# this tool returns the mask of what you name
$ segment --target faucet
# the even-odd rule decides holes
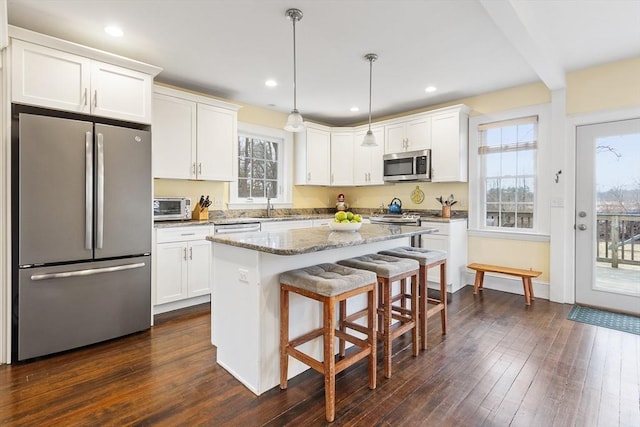
[[[271,212],[272,214],[273,207],[271,203],[271,199],[270,195],[271,191],[271,184],[269,183],[266,184],[267,205],[267,217],[271,217]]]

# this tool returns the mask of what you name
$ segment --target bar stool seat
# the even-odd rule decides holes
[[[380,254],[412,259],[418,261],[420,265],[419,284],[420,338],[422,351],[427,348],[427,342],[426,338],[427,330],[427,319],[439,312],[441,316],[441,321],[442,335],[446,334],[447,328],[447,302],[446,279],[446,264],[447,252],[445,251],[411,247],[400,247],[389,250],[381,251]],[[440,265],[440,299],[433,298],[429,298],[427,292],[427,274],[429,269]],[[433,306],[428,308],[428,303]]]
[[[280,389],[286,389],[288,380],[288,357],[291,356],[324,375],[325,393],[325,413],[327,422],[332,422],[335,417],[335,375],[364,358],[368,356],[369,389],[376,389],[376,275],[369,271],[360,270],[336,264],[326,263],[285,272],[280,275]],[[294,339],[289,339],[289,291],[320,302],[323,306],[323,325]],[[354,329],[344,320],[347,298],[367,293],[367,307],[364,311],[367,318],[367,326],[358,324]],[[323,362],[295,348],[300,345],[323,336]],[[340,347],[344,348],[346,340],[359,349],[336,361],[334,343],[336,336],[339,340]],[[340,303],[340,329],[336,331],[335,304]],[[365,340],[346,332],[348,327],[366,335]]]
[[[376,273],[378,285],[378,314],[380,318],[378,336],[383,341],[384,365],[385,378],[391,378],[391,359],[392,341],[411,329],[412,335],[412,348],[414,357],[418,355],[419,316],[418,305],[418,283],[419,263],[414,260],[378,254],[369,254],[339,261],[339,264],[359,269],[371,271]],[[401,284],[401,294],[392,295],[392,284],[398,280]],[[360,312],[347,317],[347,321],[353,321],[365,314]],[[411,279],[411,290],[409,294],[405,293],[407,278]],[[392,320],[399,321],[392,329]],[[406,307],[406,302],[410,300],[410,308]],[[400,301],[400,306],[392,303]]]

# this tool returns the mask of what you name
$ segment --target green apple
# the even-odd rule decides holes
[[[362,218],[360,214],[355,214],[353,217],[353,218],[355,221],[356,222],[361,222],[362,220]]]
[[[340,221],[342,223],[349,223],[349,220],[345,219]]]
[[[347,213],[343,211],[340,211],[335,214],[335,219],[339,221],[342,221],[347,219]]]
[[[345,215],[347,215],[346,219],[351,220],[353,219],[354,215],[352,212],[347,212],[347,214]]]

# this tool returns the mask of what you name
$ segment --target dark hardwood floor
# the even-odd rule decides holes
[[[538,299],[527,308],[521,296],[487,290],[474,298],[470,285],[451,296],[449,332],[444,338],[439,332],[439,319],[432,318],[427,350],[415,358],[411,356],[409,333],[394,345],[393,377],[385,380],[379,363],[378,389],[368,390],[365,360],[339,375],[336,390],[336,420],[332,425],[377,426],[640,426],[640,336],[574,322],[565,319],[571,307]],[[290,381],[287,392],[274,388],[258,398],[215,363],[216,351],[210,343],[209,305],[158,316],[151,331],[26,363],[0,366],[0,426],[26,425],[87,426],[123,425],[306,426],[324,425],[323,376],[309,370]]]

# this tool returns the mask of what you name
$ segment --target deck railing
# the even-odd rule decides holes
[[[640,214],[597,214],[597,236],[598,240],[597,249],[597,262],[603,262],[610,263],[612,268],[618,268],[619,264],[640,265]]]

